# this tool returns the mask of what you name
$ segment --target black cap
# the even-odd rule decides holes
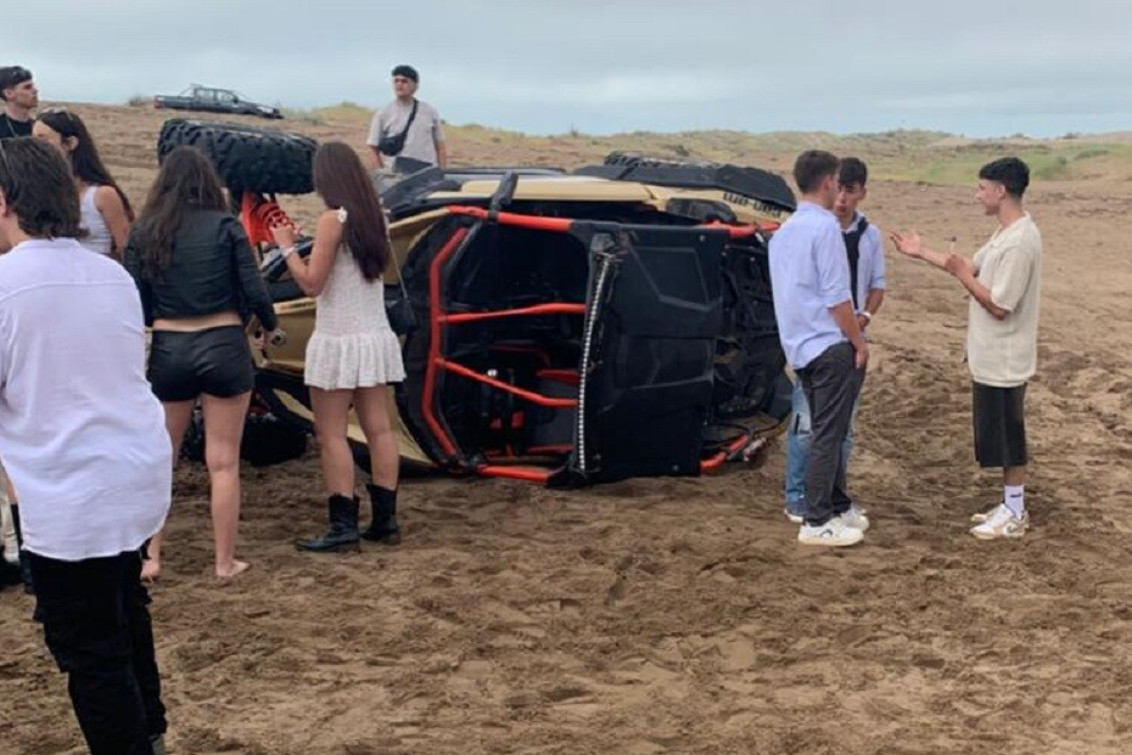
[[[24,82],[32,79],[32,73],[27,69],[21,66],[6,66],[0,68],[0,97],[1,99],[3,90],[16,86]]]
[[[419,75],[416,69],[411,66],[402,64],[395,67],[392,71],[392,77],[398,77],[398,76],[410,79],[419,84]]]

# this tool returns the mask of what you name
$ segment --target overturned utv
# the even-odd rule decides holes
[[[382,191],[396,259],[385,275],[387,305],[400,327],[408,379],[395,391],[403,461],[464,474],[508,477],[565,486],[652,475],[696,475],[755,449],[788,415],[790,389],[777,336],[767,266],[767,238],[794,206],[794,197],[781,177],[756,169],[728,165],[672,163],[613,153],[604,163],[570,172],[529,168],[425,169]],[[268,249],[262,270],[272,289],[287,342],[259,350],[258,399],[286,424],[308,428],[312,414],[302,375],[305,344],[313,326],[316,303],[289,280],[284,262]],[[252,239],[264,239],[263,220],[279,212],[262,184],[255,195],[236,196]],[[351,427],[351,436],[363,451],[361,430]]]

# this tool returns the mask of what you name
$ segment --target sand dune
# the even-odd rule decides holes
[[[969,382],[961,357],[967,303],[950,279],[889,254],[890,295],[874,326],[874,361],[867,383],[850,484],[874,520],[865,545],[838,554],[801,549],[781,512],[783,448],[776,443],[758,461],[703,478],[635,480],[570,494],[507,481],[412,479],[403,488],[404,545],[337,557],[299,555],[290,542],[323,526],[316,457],[265,470],[247,469],[241,552],[255,567],[236,584],[218,590],[208,576],[211,556],[204,470],[191,464],[179,470],[164,581],[153,592],[158,648],[170,711],[170,752],[271,754],[461,753],[827,753],[831,755],[973,753],[1124,753],[1132,749],[1132,583],[1127,538],[1132,530],[1132,342],[1127,305],[1132,279],[1125,229],[1132,188],[1127,181],[1038,181],[1029,207],[1044,233],[1046,253],[1040,371],[1029,392],[1032,531],[1021,542],[983,543],[966,535],[967,515],[995,502],[999,481],[976,470],[970,447]],[[23,594],[0,593],[0,751],[44,754],[82,752],[80,735]],[[974,250],[994,226],[972,202],[972,189],[877,181],[865,210],[881,228],[917,227],[932,241],[957,235],[960,248]],[[111,164],[138,202],[153,171],[152,139],[162,119],[148,110],[98,110],[90,118]],[[548,143],[538,155],[498,143],[454,140],[453,153],[470,161],[560,163],[589,159],[588,147]],[[303,127],[320,138],[346,132],[332,125]]]

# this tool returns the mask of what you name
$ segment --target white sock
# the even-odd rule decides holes
[[[1024,497],[1024,485],[1015,485],[1017,486],[1006,485],[1004,488],[1004,504],[1011,512],[1014,517],[1019,519],[1023,518],[1025,512]]]

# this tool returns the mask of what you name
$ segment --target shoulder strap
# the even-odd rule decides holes
[[[404,138],[407,134],[413,123],[417,114],[420,101],[414,98],[414,102],[409,119],[408,120],[400,135],[400,138]]]
[[[383,207],[379,208],[383,216],[385,231],[386,231],[387,245],[391,259],[393,263],[398,276],[398,281],[403,297],[408,300],[407,289],[405,285],[401,271],[401,268],[394,249],[391,238],[390,225],[390,217]]]

